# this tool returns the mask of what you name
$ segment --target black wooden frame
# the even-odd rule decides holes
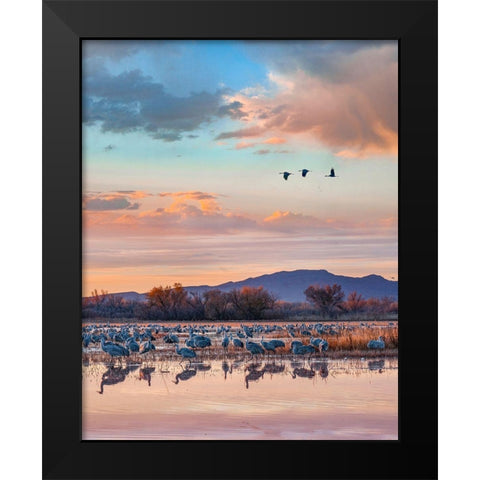
[[[313,478],[332,479],[437,478],[437,315],[437,251],[437,151],[437,1],[378,1],[200,0],[159,1],[155,0],[43,0],[43,478],[197,478],[214,479]],[[80,41],[87,38],[334,39],[399,39],[399,306],[400,310],[399,441],[81,441],[81,181]]]

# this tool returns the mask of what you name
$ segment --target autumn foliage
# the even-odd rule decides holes
[[[188,291],[178,282],[172,285],[153,287],[146,295],[146,301],[126,300],[120,296],[111,294],[103,290],[99,293],[95,290],[90,297],[83,298],[82,309],[83,318],[118,318],[146,320],[206,320],[219,321],[238,320],[287,319],[302,318],[356,320],[366,318],[374,320],[398,315],[398,303],[390,297],[364,299],[360,293],[350,292],[345,301],[345,295],[340,285],[311,285],[305,291],[306,302],[289,302],[277,300],[274,295],[263,287],[245,287],[225,292],[218,289],[192,293]]]

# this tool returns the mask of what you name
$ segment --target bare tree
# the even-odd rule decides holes
[[[179,311],[181,307],[186,305],[186,301],[188,294],[183,288],[180,283],[175,283],[173,287],[169,286],[163,287],[161,286],[152,288],[147,294],[147,299],[150,306],[158,308],[166,318],[178,318]]]
[[[266,310],[272,309],[274,307],[276,299],[273,295],[262,287],[252,287],[244,286],[241,290],[235,289],[231,291],[229,297],[238,315],[243,319],[253,320],[262,318]]]
[[[311,285],[304,291],[307,301],[317,307],[321,313],[330,317],[336,317],[339,312],[343,310],[342,305],[344,297],[344,293],[340,285],[335,284],[322,287],[318,285]]]
[[[356,314],[364,312],[366,308],[366,300],[362,296],[355,291],[353,291],[348,295],[347,299],[344,303],[345,310],[352,314]]]
[[[230,299],[228,294],[217,289],[204,292],[203,296],[205,304],[205,312],[206,318],[217,320],[224,320],[228,318],[228,312]]]

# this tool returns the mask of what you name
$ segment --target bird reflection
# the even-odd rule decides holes
[[[270,375],[281,373],[285,371],[285,365],[283,364],[270,363],[266,363],[263,369],[264,372],[267,373],[272,374]]]
[[[261,364],[253,363],[246,366],[245,369],[249,371],[249,372],[245,377],[245,383],[247,390],[249,387],[249,382],[258,380],[264,376],[264,369],[260,370],[257,369],[261,366],[259,365]]]
[[[109,366],[106,371],[102,375],[102,381],[101,379],[99,394],[103,394],[105,385],[114,385],[123,382],[128,374],[138,368],[138,365],[131,365],[124,368],[121,366]]]
[[[155,367],[146,367],[139,370],[139,379],[141,380],[145,380],[148,382],[148,386],[151,386],[151,374],[155,371]]]
[[[301,368],[295,368],[291,374],[293,379],[295,379],[298,375],[298,377],[307,378],[312,378],[315,376],[315,372],[312,368],[308,369],[303,367]]]
[[[231,367],[229,366],[228,362],[224,361],[222,363],[222,369],[224,373],[224,380],[226,380],[227,376],[227,374],[230,370]]]
[[[196,363],[194,368],[198,371],[204,371],[202,372],[208,371],[211,369],[211,365],[203,363],[198,363],[197,365]]]
[[[182,372],[177,374],[175,377],[175,381],[171,381],[177,385],[181,379],[181,381],[186,381],[195,376],[197,372],[196,368],[195,368],[188,367],[188,368],[183,370]]]
[[[383,373],[383,370],[385,366],[385,361],[383,360],[375,360],[373,361],[369,361],[368,364],[368,369],[372,371],[377,371],[377,369],[379,373]]]
[[[305,362],[301,361],[292,360],[290,363],[290,364],[293,369],[297,368],[301,368]]]
[[[323,361],[319,362],[316,362],[311,364],[311,368],[316,371],[318,371],[321,378],[325,379],[329,376],[329,372],[328,365],[327,361]]]

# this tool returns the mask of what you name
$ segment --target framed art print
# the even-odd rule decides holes
[[[200,1],[189,2],[61,1],[44,2],[44,423],[44,478],[436,478],[436,276],[437,62],[436,2],[376,2]]]

